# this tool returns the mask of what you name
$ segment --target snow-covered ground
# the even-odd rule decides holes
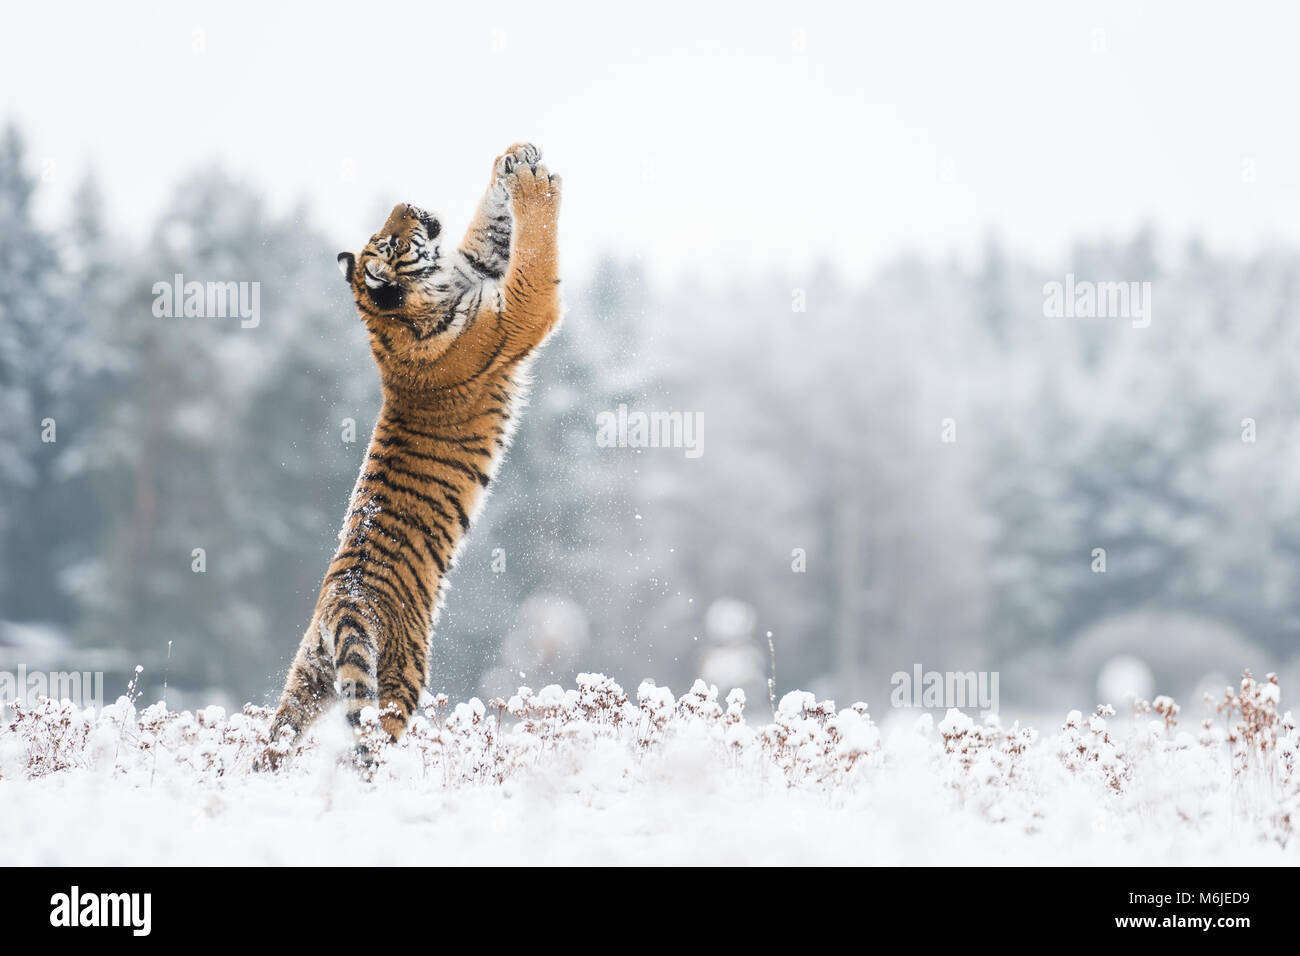
[[[387,748],[374,780],[366,783],[345,761],[351,738],[336,715],[321,721],[299,753],[277,774],[251,773],[252,758],[265,747],[266,711],[169,713],[160,704],[138,711],[125,697],[97,714],[59,703],[8,713],[0,734],[0,864],[833,864],[903,863],[1288,864],[1300,863],[1298,734],[1289,716],[1276,713],[1277,684],[1247,680],[1217,722],[1184,728],[1166,698],[1136,715],[1072,715],[1042,732],[973,720],[953,710],[938,723],[928,717],[877,727],[861,704],[841,711],[798,692],[784,696],[774,722],[745,719],[739,694],[724,699],[701,682],[680,698],[646,683],[630,701],[617,685],[598,675],[580,675],[576,691],[553,687],[486,704],[432,700],[398,747]],[[768,717],[766,700],[751,709]]]

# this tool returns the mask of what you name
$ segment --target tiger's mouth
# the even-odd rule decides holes
[[[381,311],[399,311],[405,306],[406,293],[400,286],[392,285],[386,285],[379,288],[368,291],[368,295],[376,308]]]
[[[373,260],[365,266],[364,283],[367,295],[377,310],[384,312],[401,310],[406,302],[407,292],[395,278],[382,273],[376,274],[376,269],[372,267]]]

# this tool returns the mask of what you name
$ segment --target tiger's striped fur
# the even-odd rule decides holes
[[[412,205],[399,204],[359,256],[339,255],[380,372],[383,404],[311,622],[294,659],[272,726],[272,744],[259,763],[274,768],[295,738],[339,695],[350,723],[359,730],[364,708],[377,707],[384,730],[396,740],[403,732],[426,683],[429,642],[438,614],[443,583],[507,447],[531,356],[559,322],[561,311],[556,255],[556,225],[561,181],[543,166],[535,146],[515,144],[495,162],[489,187],[458,251],[444,258],[437,243],[442,229],[437,218]],[[371,756],[359,742],[358,761],[367,765]]]

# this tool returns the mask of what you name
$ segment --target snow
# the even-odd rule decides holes
[[[801,714],[806,710],[816,706],[816,701],[812,694],[802,691],[792,691],[782,697],[779,706],[779,710],[782,715],[789,716],[796,716]]]
[[[930,713],[875,724],[862,703],[841,709],[798,690],[784,696],[772,720],[745,715],[743,697],[698,680],[682,697],[646,681],[633,702],[618,684],[598,674],[580,674],[577,688],[521,689],[507,701],[429,697],[400,745],[380,747],[376,778],[364,781],[347,760],[352,738],[339,713],[327,715],[278,774],[252,773],[252,760],[265,744],[270,714],[261,707],[172,712],[159,703],[140,710],[125,696],[96,714],[65,702],[11,710],[0,728],[0,865],[47,864],[532,864],[1289,864],[1299,863],[1300,742],[1292,715],[1275,713],[1276,682],[1246,680],[1218,721],[1187,730],[1151,717],[1149,704],[1121,717],[1104,707],[1087,717],[1073,710],[1062,725],[1044,732],[951,710],[938,723]],[[1160,701],[1162,716],[1174,714],[1172,701]]]

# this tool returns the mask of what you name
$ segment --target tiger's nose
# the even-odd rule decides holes
[[[395,236],[400,234],[404,221],[413,217],[412,208],[408,203],[400,203],[393,208],[387,221],[381,230],[381,234]]]

